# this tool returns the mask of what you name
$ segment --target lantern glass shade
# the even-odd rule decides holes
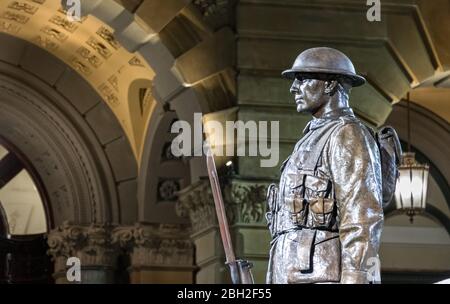
[[[397,209],[404,209],[414,211],[420,211],[425,209],[427,193],[429,169],[428,165],[421,165],[416,162],[414,153],[404,153],[402,164],[399,168],[399,176],[397,183],[395,194],[396,200],[396,205]]]

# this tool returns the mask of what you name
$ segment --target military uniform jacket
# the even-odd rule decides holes
[[[374,264],[373,258],[377,258],[383,221],[380,156],[376,142],[369,130],[354,116],[350,107],[327,115],[326,117],[310,121],[304,131],[305,135],[297,144],[292,154],[283,164],[279,186],[270,190],[268,219],[269,227],[273,237],[266,283],[318,283],[322,282],[367,283],[369,277],[367,272]]]

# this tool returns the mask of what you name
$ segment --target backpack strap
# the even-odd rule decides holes
[[[319,164],[319,161],[323,153],[323,151],[327,143],[330,139],[332,134],[338,127],[343,125],[344,121],[340,120],[335,123],[336,124],[330,126],[321,136],[319,140],[316,144],[314,150],[315,152],[308,157],[302,167],[306,170],[310,170],[316,172],[317,169]]]
[[[390,146],[392,150],[391,153],[396,156],[395,157],[395,162],[397,166],[399,166],[401,161],[402,155],[402,150],[400,141],[396,131],[393,127],[389,126],[384,126],[377,132],[376,136],[376,140],[377,142],[381,147],[382,148],[386,145]]]
[[[394,195],[397,184],[397,179],[399,174],[398,167],[399,167],[402,155],[402,151],[396,130],[389,126],[385,126],[376,133],[376,141],[380,151],[380,155],[382,182],[382,198],[384,207],[391,203]]]

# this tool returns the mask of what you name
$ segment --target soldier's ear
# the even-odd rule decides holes
[[[332,96],[334,95],[338,88],[339,82],[335,80],[330,80],[325,82],[325,94]]]

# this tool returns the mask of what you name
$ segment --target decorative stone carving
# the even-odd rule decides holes
[[[77,50],[77,54],[79,54],[79,55],[90,63],[91,63],[93,67],[97,68],[103,63],[100,58],[95,55],[92,54],[90,50],[83,46],[82,46],[78,49]]]
[[[84,247],[81,251],[82,255],[82,263],[89,265],[98,265],[115,266],[116,258],[118,254],[117,246],[112,246],[110,237],[112,231],[112,227],[92,225],[87,228],[85,233],[86,237],[86,243]]]
[[[265,225],[264,215],[266,211],[266,192],[269,182],[256,182],[237,179],[231,179],[221,187],[222,189],[227,215],[229,225],[240,224],[257,224]],[[176,205],[176,211],[179,216],[184,217],[189,216],[192,225],[193,233],[198,232],[209,227],[217,225],[217,218],[212,194],[209,181],[208,179],[204,179],[178,192],[179,199]]]
[[[9,9],[13,9],[18,11],[22,11],[28,14],[33,15],[35,14],[38,9],[37,7],[27,3],[22,3],[18,1],[12,1],[8,6]]]
[[[120,227],[116,227],[113,231],[111,237],[111,239],[112,243],[118,246],[123,249],[128,249],[131,244],[133,240],[133,237],[134,227],[127,226],[123,227],[122,226]]]
[[[101,26],[97,31],[96,33],[105,41],[112,47],[116,50],[120,48],[121,47],[119,42],[115,39],[113,34],[110,30],[103,26]]]
[[[230,187],[229,185],[226,192],[230,197],[229,198],[237,210],[236,211],[237,216],[236,221],[241,223],[252,224],[258,224],[264,222],[264,215],[266,211],[266,195],[268,184],[258,184],[234,180],[233,180]]]
[[[78,57],[73,56],[70,61],[73,68],[77,71],[87,76],[89,76],[92,72],[92,70],[86,65],[77,58]]]
[[[47,37],[43,37],[39,35],[39,36],[36,37],[35,41],[41,46],[46,49],[54,51],[55,50],[58,48],[58,44],[54,42],[50,39]]]
[[[180,189],[180,184],[178,180],[172,179],[164,179],[166,180],[161,180],[158,185],[158,200],[165,201],[174,201],[176,198],[176,194]]]
[[[117,93],[119,90],[119,80],[117,76],[117,75],[114,74],[108,78],[108,81]]]
[[[194,0],[194,5],[198,7],[203,16],[208,17],[214,15],[216,15],[225,14],[227,11],[229,0]]]
[[[21,14],[8,11],[7,11],[0,15],[0,18],[6,19],[8,20],[15,21],[19,23],[24,24],[28,22],[29,21],[29,17],[22,15]]]
[[[2,31],[8,33],[13,33],[13,34],[17,33],[20,29],[20,27],[11,23],[4,21],[0,21],[0,31]]]
[[[102,95],[108,103],[110,105],[113,107],[115,107],[119,105],[120,103],[120,101],[116,93],[115,93],[111,87],[104,83],[103,83],[98,88]]]
[[[64,222],[63,225],[52,231],[48,235],[48,241],[49,248],[48,252],[55,261],[55,273],[65,269],[67,258],[72,257],[79,257],[82,266],[105,266],[114,267],[117,254],[117,248],[112,245],[110,238],[112,227],[108,225],[92,224],[89,226],[84,226],[72,225],[68,222]]]
[[[211,189],[208,180],[201,180],[178,192],[179,199],[176,205],[176,211],[179,216],[183,217],[188,216],[192,225],[192,229],[194,233],[215,225],[217,225],[217,218]]]
[[[69,36],[65,34],[57,29],[53,28],[49,26],[45,26],[41,29],[41,33],[42,32],[48,36],[48,37],[56,39],[57,41],[61,43],[66,41],[68,37]]]
[[[55,262],[55,273],[65,271],[68,257],[80,257],[81,267],[88,266],[115,267],[117,255],[126,252],[130,254],[132,267],[150,267],[154,266],[181,267],[193,267],[194,261],[194,246],[189,237],[189,225],[149,224],[142,225],[113,227],[109,225],[94,224],[87,226],[72,225],[68,222],[64,222],[62,226],[50,232],[48,236],[49,253]]]
[[[61,6],[58,10],[58,14],[59,13],[64,16],[67,16],[67,10],[62,7]],[[72,21],[80,24],[82,23],[86,20],[88,16],[82,16],[80,20],[76,21]]]
[[[71,33],[73,33],[78,27],[75,22],[72,22],[70,21],[66,18],[62,16],[58,15],[55,15],[49,19],[49,23],[50,22],[58,26]]]
[[[142,62],[138,57],[134,56],[135,57],[131,57],[133,58],[129,60],[129,64],[132,66],[144,67],[143,63]]]
[[[68,223],[70,222],[64,222],[63,225],[54,230],[49,233],[48,237],[49,253],[53,256],[61,256],[59,255],[70,256],[75,249],[77,243],[81,238],[82,232],[82,228],[79,226],[73,226]]]
[[[104,44],[100,42],[96,39],[93,37],[91,37],[86,41],[87,45],[88,45],[94,49],[99,54],[105,59],[108,59],[112,54],[112,53],[105,44]]]
[[[183,225],[153,224],[136,224],[135,226],[127,227],[119,227],[115,229],[112,235],[112,242],[131,252],[131,267],[172,266],[193,266],[194,248],[192,243],[189,238],[189,226]]]

